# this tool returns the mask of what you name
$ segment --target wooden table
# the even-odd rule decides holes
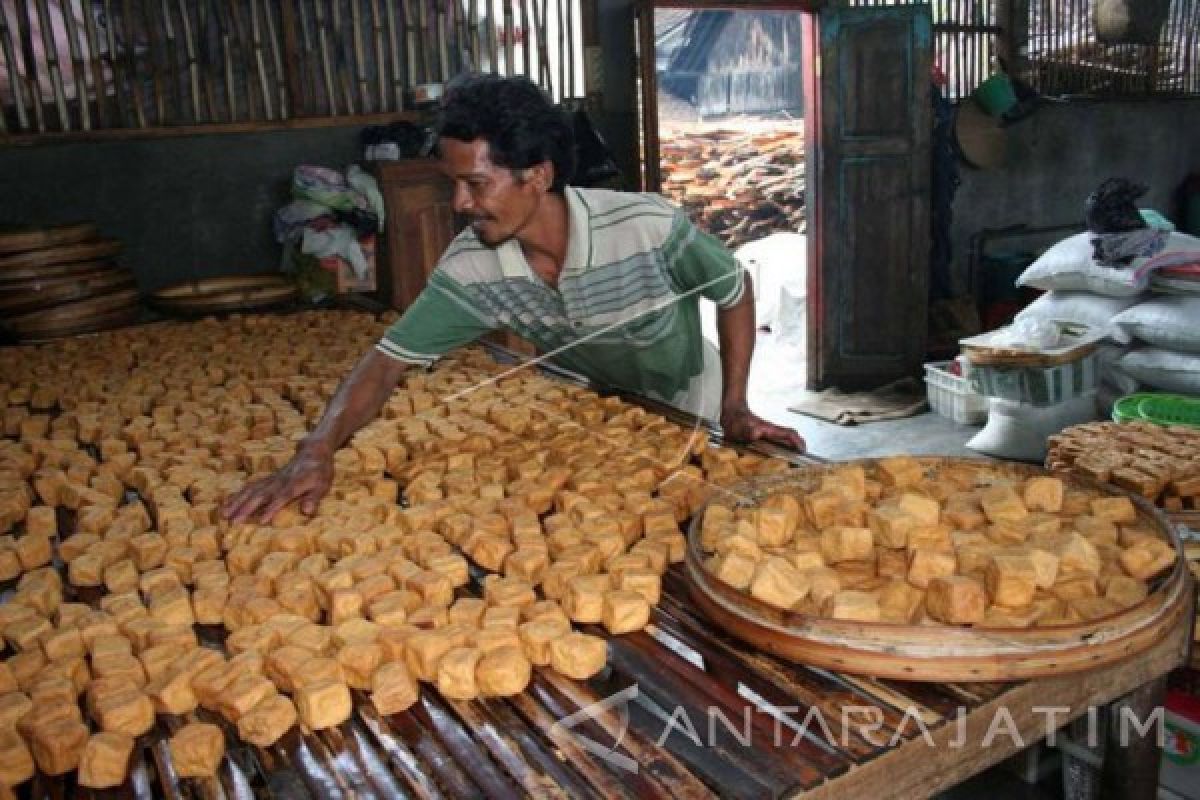
[[[664,577],[663,596],[647,631],[612,637],[596,626],[580,626],[609,640],[609,667],[593,680],[580,684],[539,668],[528,691],[504,700],[449,701],[425,686],[415,707],[382,719],[362,693],[355,693],[355,715],[337,728],[304,735],[296,728],[269,749],[241,744],[225,721],[202,710],[195,714],[230,730],[228,751],[217,778],[207,781],[175,778],[165,740],[183,719],[160,716],[154,730],[139,739],[127,784],[114,794],[127,797],[266,797],[281,798],[389,797],[446,798],[549,796],[596,798],[880,798],[925,797],[961,782],[1095,708],[1129,709],[1140,723],[1162,702],[1166,672],[1184,662],[1191,637],[1192,608],[1178,608],[1179,624],[1140,657],[1093,672],[1015,683],[987,684],[915,683],[857,677],[780,661],[716,630],[692,605],[682,570],[676,565]],[[1129,746],[1117,747],[1114,727],[1102,778],[1109,797],[1152,797],[1157,783],[1158,749],[1153,737],[1134,736]],[[39,774],[21,795],[35,798],[80,796],[72,774],[55,779]],[[202,637],[218,646],[222,631],[205,629]],[[465,591],[478,594],[480,574]]]

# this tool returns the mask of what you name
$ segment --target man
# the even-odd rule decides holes
[[[534,84],[524,79],[469,74],[448,87],[437,126],[439,153],[444,171],[453,182],[453,208],[471,223],[445,251],[424,292],[342,382],[319,423],[281,472],[243,488],[225,504],[224,513],[233,520],[270,519],[283,505],[299,499],[301,511],[312,514],[332,482],[334,453],[361,427],[374,419],[408,367],[430,365],[443,354],[499,327],[509,328],[538,346],[548,359],[604,385],[654,397],[721,424],[727,437],[738,441],[768,440],[800,450],[805,444],[795,431],[773,425],[754,415],[747,406],[746,387],[755,333],[752,286],[732,256],[712,237],[698,231],[680,211],[655,195],[579,189],[565,185],[575,166],[570,122]],[[700,337],[698,295],[717,303],[720,355]]]

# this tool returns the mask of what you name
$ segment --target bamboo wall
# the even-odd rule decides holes
[[[997,66],[996,58],[1005,52],[1018,53],[1023,44],[1029,48],[1025,54],[1012,59],[1008,67],[1041,93],[1050,96],[1090,95],[1095,96],[1173,95],[1200,95],[1200,0],[1174,0],[1157,45],[1105,45],[1096,40],[1093,21],[1096,0],[932,0],[846,0],[850,6],[882,6],[927,3],[931,6],[935,44],[935,60],[947,78],[947,96],[954,100],[968,96]],[[1005,18],[1010,13],[1019,18]]]
[[[579,0],[0,0],[0,134],[160,128],[221,123],[274,122],[304,118],[353,116],[411,110],[413,86],[442,82],[467,69],[527,75],[560,100],[582,94]]]

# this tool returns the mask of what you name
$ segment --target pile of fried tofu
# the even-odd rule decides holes
[[[1147,516],[1140,514],[1128,496],[1068,484],[1052,475],[1021,476],[1000,466],[940,462],[929,464],[906,456],[844,466],[822,472],[814,485],[770,493],[758,502],[709,504],[702,521],[700,545],[707,555],[707,567],[719,580],[779,610],[848,621],[1014,628],[1072,624],[1111,616],[1146,599],[1149,581],[1175,564],[1178,554]]]
[[[584,680],[606,667],[608,636],[645,628],[661,593],[661,575],[685,553],[681,524],[705,503],[713,487],[788,468],[780,462],[710,446],[703,435],[625,402],[496,362],[480,351],[464,350],[429,371],[411,371],[375,420],[336,455],[333,487],[312,518],[286,507],[268,524],[230,524],[218,508],[240,486],[285,466],[354,361],[379,338],[387,321],[351,313],[306,313],[158,325],[0,352],[0,401],[6,438],[0,441],[0,580],[16,580],[16,593],[0,607],[0,630],[11,653],[0,664],[0,782],[16,786],[39,769],[50,775],[78,769],[80,785],[98,788],[121,784],[138,741],[162,716],[179,720],[169,750],[179,776],[212,775],[225,749],[218,717],[254,746],[269,747],[296,725],[307,731],[336,726],[352,715],[357,690],[385,716],[411,707],[424,686],[454,699],[509,696],[523,691],[537,668]]]
[[[1142,422],[1120,424],[1113,422],[1094,422],[1068,428],[1048,440],[1047,466],[1052,470],[1074,472],[1105,483],[1111,483],[1143,497],[1169,512],[1200,511],[1200,428],[1184,426],[1163,426]]]

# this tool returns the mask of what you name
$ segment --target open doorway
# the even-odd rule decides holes
[[[723,241],[754,280],[758,333],[750,390],[752,397],[777,396],[781,401],[802,391],[806,383],[807,271],[806,146],[805,141],[803,11],[771,9],[714,9],[708,3],[673,0],[652,0],[639,16],[642,72],[642,184],[646,191],[658,191],[686,211],[696,226]],[[703,336],[717,345],[715,307],[704,302],[701,306]]]
[[[753,171],[766,151],[776,147],[793,162],[789,191],[797,213],[778,216],[785,233],[804,238],[788,249],[780,273],[767,269],[755,291],[772,334],[760,335],[750,387],[753,398],[757,379],[775,382],[783,375],[797,388],[871,389],[903,377],[919,375],[925,352],[929,276],[932,29],[929,5],[907,0],[848,0],[846,4],[817,4],[811,0],[740,5],[724,10],[711,0],[638,0],[643,188],[669,195],[674,187],[697,206],[689,209],[698,224],[756,215],[733,188],[737,169],[750,164],[751,185],[762,189],[771,178]],[[710,127],[736,130],[731,154],[724,144],[678,163],[671,160],[686,149],[666,139],[682,127],[712,138]],[[705,80],[730,88],[740,75],[740,89],[723,110],[702,91]],[[803,352],[787,348],[786,358],[773,363],[770,354],[796,323]],[[769,139],[756,146],[753,129],[800,134],[793,148]],[[803,87],[799,107],[782,99],[790,82]],[[794,47],[782,34],[799,20],[801,34]],[[779,101],[773,109],[749,104],[766,97]],[[774,237],[763,225],[757,231],[765,242]],[[719,33],[738,30],[727,43]],[[778,290],[803,285],[798,294]]]

